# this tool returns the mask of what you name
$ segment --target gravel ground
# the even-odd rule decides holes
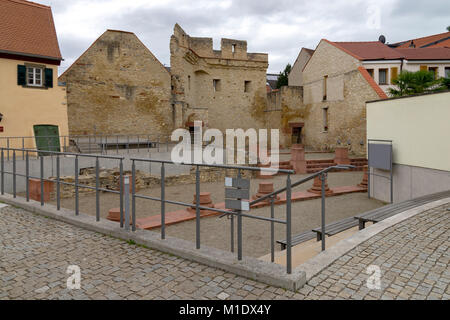
[[[327,198],[326,205],[327,212],[326,217],[328,223],[382,206],[382,202],[368,198],[366,193],[357,193]],[[270,253],[270,223],[253,219],[243,218],[243,245],[244,255],[257,257]],[[230,250],[230,220],[225,217],[221,218],[217,216],[201,219],[201,236],[202,244],[225,250]],[[320,226],[320,199],[292,203],[292,230],[293,234],[299,233]],[[195,185],[178,185],[166,187],[166,199],[192,203],[195,191]],[[328,183],[331,188],[335,186],[356,185],[362,180],[362,172],[338,172],[329,174]],[[195,242],[195,221],[188,221],[166,227],[166,234]],[[159,214],[160,210],[160,202],[141,199],[136,199],[136,214],[138,218]],[[211,192],[213,203],[224,202],[224,186],[222,182],[218,183],[202,183],[201,192]],[[100,197],[101,218],[106,218],[109,209],[119,206],[119,196],[111,193],[103,193]],[[95,215],[95,194],[90,195],[80,195],[80,211],[87,214]],[[275,224],[275,239],[285,239],[285,225]],[[270,217],[270,206],[258,209],[254,209],[250,212],[255,215]],[[138,194],[160,197],[160,192],[159,188],[140,190]],[[286,205],[276,205],[275,210],[275,217],[284,220]],[[285,187],[286,176],[277,176],[273,179],[275,188]],[[74,209],[75,203],[73,198],[60,200],[63,208]],[[251,195],[256,194],[259,182],[268,180],[252,179],[251,184]],[[312,181],[294,188],[293,192],[307,189],[311,187]],[[166,212],[179,210],[184,208],[176,205],[166,204]],[[292,182],[297,181],[308,175],[293,175]],[[159,228],[153,231],[160,232]]]

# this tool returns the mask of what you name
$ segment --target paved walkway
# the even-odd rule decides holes
[[[420,214],[382,232],[354,249],[317,275],[297,293],[269,286],[190,261],[105,236],[60,222],[29,213],[21,209],[8,207],[0,209],[0,299],[197,299],[379,299],[450,299],[450,293],[450,248],[450,214],[444,206]],[[68,265],[78,265],[81,271],[81,290],[67,290],[66,281],[69,276],[66,272]],[[366,270],[368,265],[378,265],[381,269],[381,289],[369,289],[366,285],[367,277]]]

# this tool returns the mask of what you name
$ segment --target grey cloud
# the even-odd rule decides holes
[[[444,31],[449,23],[450,2],[445,0],[441,1],[396,0],[381,8],[381,29],[371,29],[366,26],[368,16],[367,9],[369,5],[377,2],[337,0],[331,1],[282,0],[274,1],[249,0],[243,1],[233,1],[229,7],[222,7],[211,1],[200,0],[193,2],[179,0],[178,4],[164,4],[152,9],[129,10],[121,15],[112,17],[103,17],[96,24],[97,29],[104,30],[109,28],[133,31],[164,64],[170,64],[169,43],[174,24],[179,23],[191,36],[204,36],[213,37],[216,41],[222,37],[228,37],[247,40],[250,51],[269,53],[269,72],[279,72],[288,63],[294,62],[301,47],[315,48],[321,38],[325,38],[336,41],[351,41],[376,40],[380,34],[384,34],[390,43]],[[73,61],[100,35],[80,35],[80,39],[71,39],[62,34],[59,38],[64,57],[69,61]],[[55,16],[67,12],[71,4],[82,1],[89,11],[89,1],[81,0],[74,0],[70,2],[53,0],[46,3],[51,4]],[[287,25],[285,32],[274,27],[279,23]],[[105,5],[109,5],[109,0],[100,0]],[[244,25],[248,25],[251,30],[245,30]]]

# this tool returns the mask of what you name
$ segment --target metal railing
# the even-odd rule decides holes
[[[40,181],[40,202],[43,207],[44,203],[44,181],[53,182],[56,186],[56,202],[57,210],[61,209],[61,186],[67,185],[74,187],[75,205],[75,215],[79,215],[79,191],[84,188],[86,189],[95,190],[96,196],[96,221],[100,221],[100,203],[99,198],[100,192],[107,192],[120,195],[120,216],[122,217],[124,212],[123,197],[123,188],[124,190],[123,179],[124,175],[123,164],[124,157],[100,155],[83,154],[63,152],[47,151],[32,149],[1,148],[0,155],[0,174],[1,178],[0,185],[0,189],[2,196],[5,192],[5,174],[12,174],[12,194],[15,199],[17,196],[17,177],[25,178],[25,191],[26,201],[30,201],[30,194],[29,183],[30,179],[35,179]],[[119,169],[119,191],[100,187],[100,159],[117,160]],[[88,158],[95,159],[95,187],[79,183],[79,160],[83,158]],[[61,158],[67,159],[69,156],[73,158],[73,165],[74,183],[61,181]],[[44,169],[45,157],[36,154],[43,153],[51,157],[53,167],[53,156],[56,161],[56,179],[44,178]],[[39,161],[39,176],[33,176],[30,172],[30,155],[35,154]],[[17,172],[17,153],[24,153],[25,169],[25,173],[21,173]],[[5,156],[5,151],[12,152],[12,171],[5,171],[5,163],[7,160]]]
[[[58,145],[46,145],[44,149],[39,151],[52,151],[67,152],[71,147],[79,152],[84,154],[89,153],[108,154],[119,154],[123,149],[128,153],[134,149],[138,153],[147,151],[148,154],[153,149],[159,152],[165,151],[168,152],[171,143],[170,136],[153,134],[93,134],[89,135],[81,135],[37,136],[12,136],[0,137],[0,147],[7,149],[11,148],[24,149],[37,145],[37,140],[44,141],[46,140],[51,141],[58,140]],[[8,152],[7,159],[9,160],[11,155]],[[24,160],[24,153],[22,157]]]
[[[196,177],[195,181],[196,199],[194,204],[166,199],[165,188],[165,164],[175,164],[171,161],[140,158],[129,158],[132,162],[132,231],[136,229],[135,221],[136,199],[142,199],[155,201],[159,201],[161,205],[160,211],[161,215],[161,226],[160,231],[161,235],[161,239],[165,239],[165,212],[165,203],[187,207],[195,207],[196,216],[195,217],[196,249],[200,249],[201,245],[200,228],[201,230],[200,217],[201,219],[200,210],[206,210],[215,212],[230,216],[230,220],[231,224],[230,228],[231,252],[234,252],[234,226],[236,223],[237,231],[237,259],[242,260],[243,253],[242,228],[242,218],[246,218],[269,222],[272,224],[277,223],[286,225],[286,236],[290,240],[291,228],[291,193],[287,192],[286,220],[275,219],[274,217],[268,218],[244,213],[240,210],[221,209],[202,206],[200,204],[200,167],[205,167],[218,168],[226,170],[232,169],[237,170],[237,178],[242,177],[242,171],[258,171],[260,172],[283,173],[287,174],[286,185],[286,190],[290,190],[290,175],[296,173],[292,170],[229,165],[207,164],[183,163],[177,163],[178,165],[191,166],[195,166],[195,173]],[[136,162],[161,163],[161,193],[160,198],[137,194],[135,190],[135,182]],[[292,267],[291,258],[290,256],[286,268],[289,275],[292,271]],[[290,249],[290,243],[286,246]],[[235,217],[238,222],[235,223]]]
[[[48,151],[32,149],[0,148],[0,189],[2,196],[5,192],[5,175],[12,175],[12,197],[17,198],[16,184],[18,177],[25,178],[25,191],[26,201],[30,201],[29,179],[36,179],[40,180],[40,204],[44,207],[44,182],[50,181],[56,184],[56,204],[57,210],[61,210],[61,186],[66,185],[74,187],[75,205],[75,215],[79,215],[79,189],[84,188],[95,191],[95,213],[96,221],[100,221],[100,192],[109,192],[120,196],[120,227],[129,230],[130,204],[131,206],[131,231],[136,231],[136,199],[142,199],[160,202],[161,229],[160,227],[161,240],[166,238],[166,204],[195,208],[195,245],[198,250],[201,246],[200,228],[201,210],[206,210],[216,212],[230,218],[231,246],[231,252],[234,252],[234,227],[237,226],[237,259],[242,261],[243,251],[243,218],[253,219],[270,223],[271,261],[274,262],[275,251],[274,247],[275,243],[274,229],[275,223],[285,225],[286,241],[286,270],[288,274],[292,273],[292,189],[319,176],[322,182],[322,213],[322,235],[325,235],[325,180],[328,172],[335,169],[346,169],[354,167],[349,165],[339,165],[330,167],[313,174],[296,182],[291,183],[291,174],[296,173],[292,170],[229,165],[184,163],[179,164],[168,160],[160,160],[145,158],[130,158],[131,164],[131,176],[124,175],[124,157],[118,156],[98,155]],[[220,209],[200,205],[200,167],[206,167],[237,171],[237,178],[241,178],[243,171],[276,172],[286,174],[286,186],[264,196],[249,202],[250,207],[269,198],[271,209],[270,218],[244,213],[240,210]],[[174,165],[178,165],[195,167],[195,191],[196,199],[194,204],[167,199],[166,194],[166,165]],[[136,193],[136,165],[140,162],[150,163],[160,163],[160,198]],[[119,168],[119,191],[100,187],[100,161],[105,159],[117,161]],[[44,178],[44,163],[46,157],[42,155],[36,155],[39,159],[39,176],[33,176],[30,172],[30,154],[42,153],[56,158],[56,179]],[[84,158],[95,159],[95,186],[90,186],[79,182],[80,169],[79,160]],[[73,164],[74,182],[61,181],[61,159],[73,157]],[[286,191],[286,216],[285,220],[275,218],[274,211],[275,196]],[[17,153],[24,153],[25,173],[17,172]],[[12,165],[5,157],[5,152],[12,152]],[[4,170],[6,162],[12,167],[11,171]],[[322,250],[325,250],[325,236],[322,236]],[[130,192],[129,178],[131,178],[131,196]]]

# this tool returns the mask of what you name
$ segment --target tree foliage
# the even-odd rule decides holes
[[[389,92],[391,96],[396,97],[424,93],[440,91],[446,89],[446,82],[445,78],[436,79],[434,72],[421,70],[416,72],[402,71],[397,78],[392,81],[396,88],[389,88]]]
[[[277,89],[281,88],[283,86],[287,86],[288,84],[288,76],[292,68],[290,64],[287,64],[283,72],[280,72],[277,79],[277,83],[276,85]]]

